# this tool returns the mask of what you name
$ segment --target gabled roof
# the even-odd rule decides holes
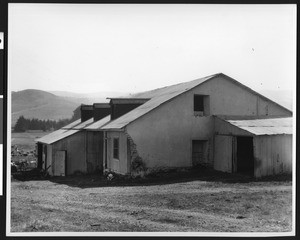
[[[130,95],[131,98],[139,99],[150,99],[149,101],[118,118],[105,125],[101,129],[105,130],[122,129],[130,123],[134,121],[164,103],[167,102],[173,98],[178,96],[183,93],[188,91],[203,83],[216,77],[221,76],[245,89],[246,90],[254,94],[259,96],[264,99],[275,104],[275,105],[279,106],[289,112],[292,113],[290,110],[269,99],[262,95],[256,92],[250,88],[233,79],[222,73],[213,75],[191,81],[165,87],[153,90]]]
[[[241,120],[223,120],[237,127],[255,135],[270,135],[293,134],[293,128],[292,117],[287,117],[285,118],[273,118],[263,119]]]
[[[103,126],[110,121],[111,117],[111,115],[109,115],[91,124],[84,128],[86,130],[98,130]]]
[[[132,98],[150,99],[142,105],[138,107],[118,118],[112,121],[100,129],[106,130],[109,129],[119,129],[124,127],[135,120],[156,108],[162,104],[183,93],[190,90],[195,87],[204,82],[217,76],[218,75],[213,75],[206,77],[194,80],[195,81],[186,82],[170,86],[157,89],[136,94],[129,96]]]

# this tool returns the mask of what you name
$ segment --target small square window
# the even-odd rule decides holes
[[[118,159],[119,159],[119,138],[114,138],[113,141],[113,158]]]

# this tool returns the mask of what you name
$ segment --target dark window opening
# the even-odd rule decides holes
[[[204,96],[200,95],[194,95],[194,111],[199,111],[203,112],[204,110]]]
[[[119,138],[114,138],[113,141],[113,158],[118,159],[119,159]]]

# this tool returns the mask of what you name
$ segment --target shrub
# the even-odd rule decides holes
[[[138,157],[137,157],[132,161],[131,166],[131,176],[134,178],[140,177],[143,178],[145,177],[147,169],[146,165],[143,161],[142,158]]]

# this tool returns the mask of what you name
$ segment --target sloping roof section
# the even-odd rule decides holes
[[[64,129],[71,129],[77,125],[79,125],[81,122],[81,120],[79,119],[61,128]]]
[[[37,142],[43,143],[46,144],[51,144],[69,136],[70,136],[80,131],[81,130],[73,130],[59,129],[41,138],[34,140]]]
[[[292,134],[293,130],[292,117],[287,117],[289,118],[272,118],[264,119],[242,120],[224,120],[227,122],[239,128],[247,131],[255,135],[275,135],[288,134]]]
[[[198,79],[188,82],[178,84],[149,91],[136,94],[129,96],[132,98],[150,99],[142,105],[138,107],[118,118],[112,121],[106,125],[100,128],[104,130],[109,129],[119,129],[124,127],[133,121],[137,119],[160,105],[181,94],[212,78],[217,75],[212,75],[207,77]]]
[[[36,142],[38,142],[46,144],[51,144],[58,141],[62,139],[70,136],[82,130],[93,122],[93,118],[81,123],[80,119],[73,122],[68,125],[45,136],[41,138],[35,139]]]
[[[91,118],[87,120],[86,121],[79,124],[73,127],[72,129],[79,130],[83,129],[89,125],[93,123],[93,118]]]
[[[103,126],[110,121],[111,117],[111,115],[109,115],[95,122],[90,125],[89,125],[83,129],[90,130],[98,130]]]

